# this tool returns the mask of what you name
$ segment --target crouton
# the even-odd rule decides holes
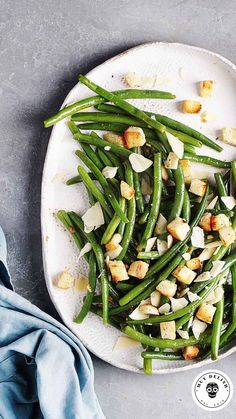
[[[124,141],[123,136],[122,136],[118,134],[116,134],[112,132],[108,132],[103,135],[104,140],[105,140],[113,144],[118,144],[116,145],[124,146]]]
[[[68,271],[64,271],[58,275],[54,280],[53,283],[59,288],[63,289],[67,289],[71,288],[74,284],[75,279],[74,278]]]
[[[119,261],[113,260],[115,261],[109,261],[108,264],[112,278],[115,282],[118,282],[129,279],[129,277],[127,273],[126,268],[123,262],[118,260]]]
[[[223,228],[219,230],[219,235],[220,239],[222,242],[224,246],[228,246],[233,243],[236,239],[236,235],[235,232],[231,226],[227,226],[229,227],[223,227]]]
[[[204,182],[198,179],[192,179],[190,186],[189,191],[190,192],[196,195],[201,197],[204,196],[207,186],[206,182]]]
[[[132,126],[125,130],[123,137],[124,137],[125,146],[129,149],[136,147],[142,146],[145,144],[146,140],[143,130],[139,127],[134,127]]]
[[[196,346],[188,346],[184,348],[183,352],[183,356],[185,360],[188,360],[193,359],[198,357],[199,353],[199,348]]]
[[[167,322],[164,322],[160,323],[161,338],[164,339],[168,339],[175,340],[176,336],[176,332],[175,321],[171,321]]]
[[[183,113],[197,114],[198,113],[201,111],[202,106],[200,102],[192,100],[184,100],[182,104],[182,109]]]
[[[181,241],[185,239],[190,229],[190,228],[186,221],[183,219],[179,217],[177,217],[167,225],[167,231],[176,239]]]
[[[167,181],[169,178],[168,172],[166,168],[163,166],[162,167],[162,180]]]
[[[129,186],[126,182],[122,180],[120,184],[121,196],[128,200],[132,199],[134,197],[135,193],[135,191],[133,187]]]
[[[201,81],[199,87],[199,93],[201,97],[211,97],[213,90],[214,85],[214,81],[212,80],[203,80],[205,81]]]
[[[191,182],[192,174],[191,162],[189,160],[185,159],[181,159],[180,162],[182,168],[185,181],[185,182],[189,183]]]
[[[132,262],[129,268],[128,273],[130,275],[139,279],[143,279],[145,276],[147,272],[149,267],[148,263],[141,261],[134,261],[136,262]]]
[[[232,128],[228,127],[229,128],[224,128],[222,129],[221,138],[224,143],[234,146],[236,146],[236,128]]]
[[[199,223],[199,225],[204,231],[208,232],[212,230],[211,220],[212,218],[212,214],[207,212],[207,213],[204,214],[201,219]]]
[[[197,318],[201,320],[206,323],[211,324],[215,313],[216,309],[217,308],[212,305],[207,303],[202,303],[199,308],[196,314]]]
[[[170,152],[167,157],[167,159],[164,163],[164,167],[167,169],[169,169],[176,170],[178,166],[178,163],[179,159],[177,155],[173,152]]]
[[[197,270],[201,268],[202,264],[202,263],[199,258],[193,258],[186,262],[186,266],[190,269],[193,270]]]
[[[180,265],[182,266],[178,266],[172,273],[173,276],[180,282],[187,285],[191,284],[191,283],[197,275],[198,274],[187,267],[188,266]]]
[[[160,282],[156,288],[161,294],[169,298],[174,296],[177,290],[177,286],[175,283],[168,280],[164,280]]]
[[[115,250],[118,246],[122,239],[122,236],[120,234],[116,233],[117,234],[114,234],[110,241],[105,245],[105,247],[107,251],[111,250]]]
[[[218,214],[216,215],[212,215],[211,222],[212,230],[214,231],[218,231],[222,228],[224,227],[228,227],[230,224],[229,218],[224,214]]]

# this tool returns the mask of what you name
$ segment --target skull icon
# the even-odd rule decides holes
[[[207,392],[209,397],[211,398],[215,398],[218,391],[219,391],[219,387],[217,383],[213,382],[211,382],[207,384],[206,389]]]

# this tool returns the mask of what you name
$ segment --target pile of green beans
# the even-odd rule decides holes
[[[102,317],[104,324],[109,324],[141,343],[144,349],[142,355],[145,374],[152,374],[152,360],[185,360],[185,350],[194,348],[199,360],[209,356],[214,360],[218,358],[219,351],[233,339],[236,331],[236,253],[233,246],[223,244],[206,260],[202,261],[196,275],[210,271],[216,261],[225,261],[221,271],[207,281],[184,283],[174,272],[187,264],[184,255],[188,251],[191,258],[198,258],[203,249],[194,247],[191,242],[193,230],[207,211],[213,217],[221,214],[228,217],[230,228],[236,231],[236,219],[235,208],[229,208],[219,199],[215,208],[207,209],[209,202],[216,196],[223,197],[229,195],[230,181],[236,190],[236,161],[229,162],[196,153],[197,149],[204,145],[221,152],[221,146],[195,130],[166,116],[144,111],[130,104],[126,99],[172,99],[176,97],[170,93],[151,90],[131,89],[110,92],[81,75],[79,81],[97,94],[66,107],[44,122],[46,128],[70,116],[68,127],[79,148],[75,153],[79,160],[76,175],[67,180],[67,186],[79,185],[87,189],[90,206],[99,203],[104,216],[104,225],[87,233],[81,215],[72,211],[58,210],[57,217],[72,237],[79,251],[89,242],[92,249],[84,255],[88,265],[88,291],[80,311],[75,317],[74,322],[81,323],[89,312]],[[215,186],[210,186],[207,181],[204,195],[200,199],[189,192],[189,186],[184,176],[184,170],[179,161],[176,169],[167,170],[168,179],[163,176],[163,166],[168,155],[172,150],[168,140],[168,132],[184,143],[183,159],[219,168],[228,172],[215,173]],[[226,290],[221,299],[213,303],[215,312],[205,332],[196,337],[188,323],[192,317],[198,318],[198,309],[219,286]],[[106,140],[92,130],[113,131],[121,136],[129,126],[140,127],[145,137],[145,144],[137,145],[130,149],[125,145]],[[181,241],[167,226],[159,236],[156,229],[160,215],[165,216],[167,225],[181,219],[189,225],[188,230]],[[133,153],[151,160],[150,168],[142,172],[136,172],[131,159]],[[174,299],[185,298],[188,304],[177,310],[169,310],[163,315],[160,306],[172,304],[171,295]],[[208,232],[203,234],[207,243],[220,240],[218,231]],[[174,326],[174,338],[162,335],[162,324]],[[164,292],[158,287],[166,282],[177,288],[172,295]],[[112,257],[112,241],[115,234],[119,239],[119,253]],[[117,167],[114,178],[106,178],[104,168]],[[156,308],[160,313],[141,315],[143,303],[149,310]],[[158,289],[160,293],[160,302],[154,307],[152,293]],[[168,244],[167,238],[172,235],[172,242],[164,252],[160,247],[160,240]],[[125,182],[132,194],[127,197],[122,191],[121,182]],[[192,301],[183,292],[186,287],[198,297]],[[223,284],[222,278],[231,271],[232,284]],[[143,181],[149,184],[150,196],[144,194]],[[178,337],[178,330],[184,330],[188,335],[185,339]],[[112,270],[111,260],[119,268],[115,275]],[[80,112],[93,106],[97,108],[95,112]],[[149,239],[158,240],[152,246],[148,248]],[[78,199],[78,187],[74,194]],[[173,354],[165,350],[174,349]],[[133,271],[135,265],[138,271]],[[140,317],[135,317],[135,311]]]

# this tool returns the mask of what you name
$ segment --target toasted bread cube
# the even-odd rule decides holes
[[[236,239],[236,235],[232,227],[230,226],[226,227],[223,227],[223,228],[219,230],[219,235],[220,239],[222,242],[224,246],[228,246],[233,243]]]
[[[214,231],[218,231],[222,228],[224,227],[228,227],[230,224],[229,218],[224,214],[218,214],[216,215],[212,215],[211,223],[213,232]]]
[[[185,181],[185,182],[189,183],[191,182],[192,174],[191,162],[190,161],[186,159],[181,159],[180,162],[182,168]]]
[[[199,225],[204,231],[208,232],[212,230],[211,220],[212,218],[212,214],[207,212],[207,213],[204,214],[201,219],[199,223]]]
[[[136,147],[142,146],[145,144],[146,140],[145,135],[141,127],[134,127],[132,126],[125,130],[124,135],[125,146],[129,149]]]
[[[119,243],[116,248],[112,250],[108,250],[105,254],[105,257],[108,258],[110,259],[108,260],[115,260],[119,255],[123,249],[121,245]]]
[[[141,261],[134,261],[136,262],[132,262],[129,268],[128,273],[130,275],[139,279],[143,279],[145,276],[148,270],[149,266],[149,264],[145,262]]]
[[[193,359],[198,357],[199,352],[199,348],[196,346],[188,346],[184,348],[183,352],[183,356],[185,360]]]
[[[176,332],[175,321],[171,321],[167,322],[161,322],[160,324],[161,338],[164,339],[168,339],[175,340],[176,336]]]
[[[167,159],[164,163],[164,167],[167,169],[169,169],[176,170],[178,166],[178,163],[179,159],[177,155],[173,152],[170,152],[167,157]]]
[[[175,283],[168,280],[164,280],[160,282],[156,288],[161,294],[169,298],[174,296],[177,290],[177,286]]]
[[[150,304],[143,304],[139,306],[139,311],[144,314],[151,315],[159,315],[159,313],[158,309]]]
[[[232,128],[228,127],[229,128],[223,128],[222,131],[221,138],[224,143],[229,144],[233,146],[236,146],[236,128]]]
[[[107,251],[114,250],[117,248],[122,239],[122,236],[120,234],[116,233],[117,234],[114,234],[110,241],[105,245],[105,247]]]
[[[120,184],[121,196],[128,200],[132,199],[134,197],[135,193],[135,191],[133,187],[129,186],[126,182],[122,180]]]
[[[108,132],[103,135],[104,140],[105,140],[113,144],[118,144],[116,145],[124,146],[124,140],[123,136],[112,132]]]
[[[199,308],[196,314],[197,318],[205,322],[206,323],[211,324],[216,310],[216,307],[210,304],[206,303],[202,303]]]
[[[190,229],[190,228],[186,221],[183,219],[179,217],[177,217],[167,225],[167,231],[176,239],[181,241],[185,239]]]
[[[74,278],[68,271],[64,271],[58,275],[54,280],[54,285],[55,285],[59,288],[63,289],[67,289],[71,288],[74,284],[75,279]]]
[[[198,113],[201,111],[202,106],[200,102],[192,100],[184,100],[182,104],[182,109],[183,113],[197,114]]]
[[[167,181],[169,178],[168,172],[166,168],[163,166],[162,167],[162,180]]]
[[[196,195],[201,197],[204,196],[207,186],[208,185],[204,182],[198,179],[192,179],[190,186],[189,191],[190,192]]]
[[[197,275],[197,274],[198,273],[194,272],[186,266],[182,265],[183,266],[178,266],[172,273],[173,276],[180,282],[187,285],[191,284],[191,283]]]
[[[116,282],[118,282],[129,279],[129,277],[127,273],[126,268],[123,262],[118,260],[119,261],[114,260],[113,261],[109,261],[108,265],[111,273],[112,279]]]
[[[199,93],[201,97],[211,97],[213,90],[214,85],[214,81],[212,80],[203,80],[205,81],[201,81],[199,87]]]
[[[193,270],[197,270],[201,268],[202,264],[202,263],[199,258],[193,258],[186,262],[186,266],[190,269]]]

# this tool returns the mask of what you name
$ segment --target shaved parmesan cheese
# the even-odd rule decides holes
[[[134,171],[138,173],[140,173],[145,171],[154,163],[149,159],[148,159],[140,154],[136,153],[133,153],[129,155],[129,160]]]
[[[156,234],[159,235],[164,234],[162,233],[166,232],[167,220],[160,212],[156,226],[155,231]]]
[[[191,254],[187,252],[187,253],[182,254],[182,258],[186,261],[189,261],[191,258]]]
[[[218,284],[218,286],[220,286],[224,284],[225,284],[226,280],[227,281],[229,273],[229,270],[226,271],[226,272],[221,278]]]
[[[208,260],[211,258],[214,252],[214,248],[205,248],[198,257],[201,262]]]
[[[77,263],[81,257],[85,254],[89,252],[92,248],[91,244],[90,243],[86,243],[81,250],[77,259]]]
[[[208,249],[213,249],[222,245],[222,242],[220,241],[213,241],[215,242],[211,242],[207,244],[206,244],[205,248]]]
[[[225,261],[220,261],[221,260],[217,261],[213,261],[212,263],[213,267],[211,268],[210,273],[213,278],[217,276],[222,270],[225,264]]]
[[[207,210],[210,209],[214,209],[215,206],[218,200],[218,196],[216,196],[208,205],[206,208]]]
[[[157,239],[157,249],[159,253],[160,257],[161,256],[168,250],[168,246],[166,241],[164,240]]]
[[[109,260],[113,260],[116,259],[123,249],[123,247],[122,246],[118,244],[116,248],[112,250],[107,251],[105,254],[106,257],[109,257]]]
[[[168,303],[163,304],[160,308],[159,306],[159,313],[161,314],[165,314],[169,313],[170,309],[170,304]]]
[[[177,294],[179,296],[177,297],[182,297],[188,293],[189,289],[188,287],[187,287],[183,289]]]
[[[184,150],[184,146],[183,142],[182,142],[176,137],[170,133],[168,132],[166,132],[166,136],[170,145],[170,146],[172,150],[177,156],[180,160],[181,159],[183,158]]]
[[[236,203],[236,199],[232,196],[223,196],[225,197],[221,197],[221,200],[229,210],[231,210],[235,207]]]
[[[132,339],[126,336],[119,336],[117,340],[115,346],[114,345],[113,350],[117,350],[126,349],[137,346],[141,345],[140,344],[139,342]]]
[[[201,334],[206,330],[207,326],[207,324],[195,318],[193,322],[192,327],[193,334],[196,339],[198,339],[200,335]]]
[[[215,290],[212,290],[208,296],[204,301],[204,302],[208,302],[214,299],[215,297]]]
[[[205,272],[203,272],[203,273],[197,276],[197,278],[193,281],[196,282],[202,282],[207,281],[211,279],[211,275],[209,271]]]
[[[140,306],[139,309],[140,312],[148,315],[159,315],[159,313],[158,309],[150,304],[144,304]]]
[[[191,328],[193,323],[194,317],[193,316],[189,319],[188,326],[186,327]]]
[[[159,291],[157,290],[156,290],[152,292],[150,296],[151,300],[151,302],[152,306],[157,307],[160,305],[161,299],[161,295]]]
[[[148,315],[143,313],[139,310],[139,306],[128,316],[133,320],[140,320],[147,319],[149,316]]]
[[[99,202],[96,202],[93,206],[88,209],[82,217],[82,219],[84,223],[84,231],[87,233],[92,231],[93,230],[98,228],[105,223],[103,213],[101,206]]]
[[[201,228],[197,226],[195,227],[193,227],[192,232],[191,238],[191,242],[192,246],[199,248],[204,248],[205,246],[204,234],[204,230]]]
[[[214,295],[212,299],[208,299],[207,302],[210,304],[215,304],[219,302],[222,298],[224,294],[224,290],[223,290],[222,286],[218,286],[214,291]]]
[[[145,252],[147,252],[151,251],[151,250],[153,247],[157,239],[158,238],[155,237],[148,239],[146,245]]]
[[[172,247],[171,246],[173,245],[173,239],[172,235],[168,235],[167,238],[167,247],[168,249]]]
[[[79,292],[87,292],[87,288],[89,283],[87,277],[83,275],[80,275],[75,281],[75,289]]]
[[[107,166],[102,169],[102,174],[103,174],[105,178],[110,179],[114,178],[116,175],[118,168],[119,167],[115,167]]]
[[[190,291],[187,293],[189,301],[192,302],[200,299],[200,298],[197,294],[193,293]]]
[[[189,339],[189,333],[186,331],[178,329],[177,332],[182,339]]]
[[[111,147],[109,146],[105,146],[104,149],[106,151],[110,151]]]
[[[188,303],[187,299],[183,298],[179,298],[177,299],[170,297],[172,311],[175,312],[187,306],[188,304]]]

